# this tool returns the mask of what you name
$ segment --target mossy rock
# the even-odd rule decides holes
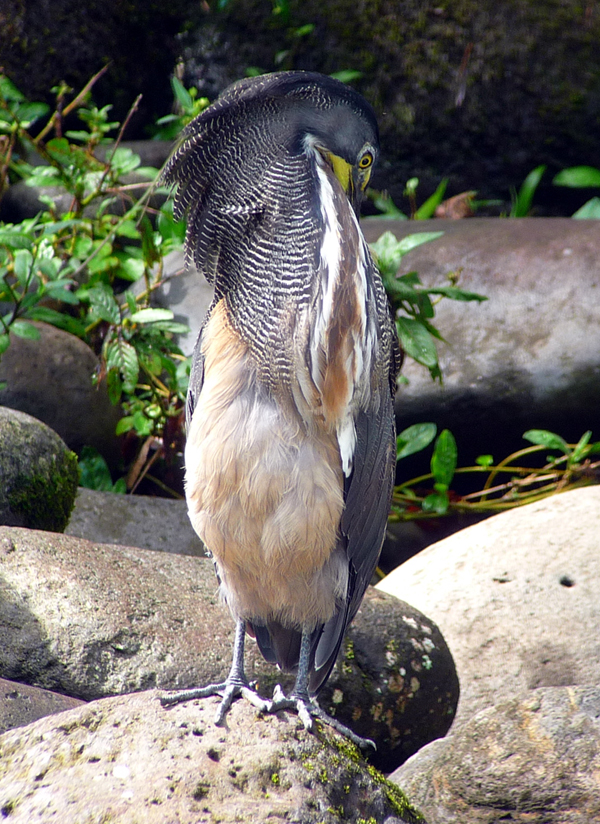
[[[38,420],[24,413],[0,406],[0,524],[59,532],[64,531],[74,505],[79,477],[77,457],[54,431]]]

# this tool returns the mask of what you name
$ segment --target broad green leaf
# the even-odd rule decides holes
[[[64,312],[59,312],[48,307],[42,306],[36,306],[27,311],[27,317],[33,320],[43,321],[83,339],[85,336],[85,325],[79,320]]]
[[[493,465],[494,461],[493,456],[489,454],[479,455],[475,460],[475,463],[480,466],[485,467],[489,467]]]
[[[32,340],[38,340],[40,337],[40,333],[38,329],[30,323],[21,319],[16,319],[9,327],[10,331],[17,335],[19,337]]]
[[[89,289],[87,294],[90,302],[90,306],[93,313],[96,317],[115,325],[120,322],[120,313],[118,305],[111,290],[102,284]]]
[[[120,260],[120,265],[117,273],[119,277],[132,282],[137,281],[144,276],[145,266],[143,260],[128,257]]]
[[[153,421],[147,418],[142,411],[138,410],[133,414],[133,426],[140,437],[147,437],[152,431],[154,427]]]
[[[137,311],[131,316],[130,320],[135,323],[149,323],[157,321],[167,321],[173,319],[173,313],[171,310],[160,308],[146,308]]]
[[[541,430],[534,429],[526,431],[523,435],[523,438],[536,445],[542,445],[548,448],[560,451],[567,455],[571,453],[571,449],[564,439],[560,436],[547,430]]]
[[[84,446],[81,451],[81,456],[79,462],[80,475],[79,486],[99,491],[111,491],[113,487],[112,478],[107,464],[105,460],[95,448],[88,446]]]
[[[179,323],[167,321],[158,321],[153,324],[152,329],[171,333],[175,335],[184,335],[190,332],[189,326]]]
[[[15,252],[14,259],[14,272],[19,282],[22,286],[26,284],[30,276],[33,262],[33,254],[27,249],[19,249]]]
[[[117,339],[112,341],[108,346],[106,355],[107,365],[109,369],[117,368],[122,376],[123,384],[123,389],[130,394],[134,392],[137,383],[139,372],[139,364],[136,349],[126,341]]]
[[[432,423],[421,423],[410,426],[397,435],[397,460],[408,456],[422,450],[430,444],[436,436],[437,428],[436,424]]]
[[[0,73],[0,97],[7,101],[14,101],[16,102],[25,101],[25,97],[6,75]]]
[[[193,99],[179,79],[173,76],[171,79],[171,84],[173,91],[178,103],[181,105],[184,110],[192,108],[193,104]]]
[[[125,220],[116,227],[116,235],[127,237],[133,239],[139,239],[141,235],[136,225],[135,221],[131,220]]]
[[[453,435],[448,429],[444,429],[437,438],[433,454],[431,460],[431,471],[437,484],[442,484],[449,488],[453,478],[457,463],[457,449],[456,442]]]
[[[568,187],[579,188],[600,187],[600,169],[588,166],[577,166],[562,170],[553,178],[553,184]]]
[[[7,350],[10,344],[10,338],[9,334],[4,333],[0,335],[0,356]]]
[[[432,337],[420,322],[412,318],[396,317],[396,325],[401,345],[406,353],[420,363],[430,368],[435,367],[438,363],[436,347]]]
[[[121,175],[130,173],[136,169],[140,164],[140,157],[127,147],[120,146],[115,151],[111,160],[111,166],[114,171]]]
[[[0,230],[0,245],[15,249],[31,249],[33,245],[34,241],[33,237],[23,232],[19,232],[8,229],[6,230]]]

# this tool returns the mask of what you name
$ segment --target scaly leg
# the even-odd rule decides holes
[[[376,745],[372,740],[363,738],[357,735],[350,729],[326,713],[318,705],[315,700],[310,698],[308,691],[308,686],[310,655],[310,633],[303,630],[302,635],[297,676],[293,691],[286,697],[279,684],[275,688],[272,700],[267,711],[274,713],[284,709],[295,709],[308,732],[313,729],[313,718],[317,718],[330,726],[348,738],[359,747],[364,748],[371,747],[376,750]]]
[[[226,680],[220,683],[210,684],[204,687],[178,691],[161,697],[160,702],[165,707],[190,700],[216,695],[222,696],[222,700],[217,710],[215,721],[215,725],[222,725],[226,715],[234,699],[241,695],[261,711],[269,711],[270,703],[262,698],[251,688],[244,671],[245,622],[241,620],[237,622],[234,646],[232,667]]]

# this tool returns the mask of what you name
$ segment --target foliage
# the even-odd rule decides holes
[[[416,220],[426,220],[434,217],[437,208],[443,200],[448,180],[444,178],[440,183],[433,194],[418,208],[416,200],[416,194],[419,182],[419,178],[413,177],[408,180],[405,186],[404,194],[408,197],[411,211],[410,218]],[[396,206],[386,191],[368,190],[367,196],[381,213],[383,218],[399,220],[405,220],[409,217]]]
[[[408,480],[394,488],[391,520],[414,520],[456,513],[490,514],[530,503],[557,492],[599,482],[600,460],[593,460],[593,456],[600,455],[600,442],[590,443],[592,432],[587,430],[577,444],[568,444],[562,437],[546,430],[529,430],[522,436],[533,445],[517,451],[495,465],[492,455],[481,455],[474,466],[457,468],[457,454],[456,443],[449,430],[443,430],[436,439],[430,463],[431,473]],[[426,448],[436,436],[436,424],[426,423],[409,427],[399,434],[397,440],[397,458],[402,458]],[[476,483],[476,490],[461,496],[451,490],[451,484],[458,474],[474,480],[480,475],[486,476],[483,485]],[[542,466],[523,465],[525,459],[529,462],[549,451],[559,454],[545,456]]]
[[[174,321],[172,311],[150,307],[151,294],[162,284],[164,255],[181,245],[185,228],[173,220],[171,203],[152,209],[146,203],[158,170],[141,167],[139,156],[119,143],[137,101],[122,125],[109,120],[110,105],[98,110],[89,99],[90,84],[66,107],[66,87],[57,88],[57,107],[45,127],[35,135],[31,128],[48,110],[43,104],[28,103],[7,77],[0,76],[0,135],[4,149],[0,163],[0,179],[22,180],[49,193],[40,195],[41,209],[37,216],[17,224],[0,224],[0,357],[7,348],[13,335],[36,339],[40,334],[33,321],[50,323],[80,337],[95,349],[101,360],[96,380],[106,379],[111,400],[125,411],[118,425],[118,433],[133,432],[137,438],[161,438],[170,418],[180,416],[185,397],[189,364],[174,342],[174,335],[188,330]],[[84,127],[63,132],[64,114],[75,109]],[[118,129],[117,139],[111,142],[106,135]],[[60,197],[67,202],[62,212],[59,207]],[[135,171],[135,182],[124,182]],[[45,165],[34,165],[38,157]]]
[[[558,173],[553,180],[553,185],[565,186],[575,188],[600,188],[600,169],[588,166],[578,166],[565,169]],[[573,214],[573,217],[579,219],[600,219],[600,198],[595,196],[588,201]]]
[[[530,214],[532,207],[534,194],[539,184],[546,169],[546,165],[540,165],[530,172],[525,179],[518,191],[514,188],[511,189],[511,197],[512,205],[510,213],[510,217],[517,218],[526,217]]]
[[[153,140],[173,140],[177,138],[184,127],[209,105],[209,100],[205,97],[198,98],[198,90],[194,87],[187,89],[176,76],[172,76],[171,83],[174,95],[176,112],[162,117],[156,121],[156,125],[152,130]]]
[[[443,338],[432,322],[435,312],[435,304],[444,297],[461,301],[480,301],[487,300],[484,296],[458,288],[459,272],[452,272],[447,275],[448,283],[433,287],[424,287],[415,271],[401,276],[397,275],[403,256],[421,244],[432,241],[442,236],[444,232],[426,232],[411,234],[398,241],[391,232],[385,232],[372,247],[389,298],[393,309],[401,345],[406,354],[429,369],[433,379],[441,380],[441,372],[439,366],[435,339],[443,341]]]

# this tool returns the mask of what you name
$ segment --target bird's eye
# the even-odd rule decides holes
[[[370,152],[366,152],[360,159],[358,164],[361,169],[368,169],[372,165],[373,161],[373,156]]]

